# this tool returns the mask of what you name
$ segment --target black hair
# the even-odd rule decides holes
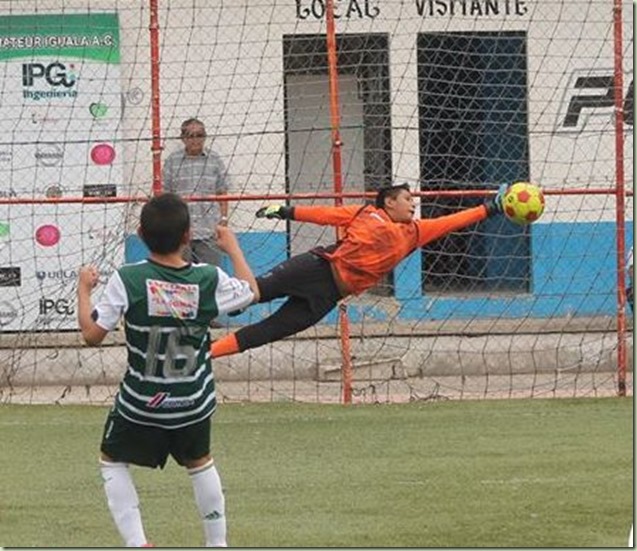
[[[205,126],[203,122],[200,120],[196,118],[191,118],[184,120],[181,124],[181,135],[182,137],[186,135],[188,127],[193,124],[201,125],[204,129],[205,131]]]
[[[395,199],[402,190],[410,191],[409,184],[404,183],[400,184],[391,186],[386,186],[379,188],[378,192],[375,199],[375,206],[380,209],[384,208],[386,198],[390,197]]]
[[[140,217],[140,232],[143,240],[152,253],[166,254],[178,251],[182,243],[184,236],[190,227],[190,218],[187,204],[177,195],[173,193],[165,193],[154,197],[143,206]]]

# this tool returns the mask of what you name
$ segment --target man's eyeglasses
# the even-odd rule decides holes
[[[206,133],[204,132],[194,132],[192,133],[186,133],[185,132],[184,137],[189,138],[204,138],[206,137]]]

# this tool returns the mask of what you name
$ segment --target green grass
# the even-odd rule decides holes
[[[245,547],[625,547],[633,509],[633,399],[603,399],[448,402],[346,407],[329,405],[272,404],[268,405],[221,405],[213,424],[213,450],[226,491],[230,546]],[[102,408],[61,406],[4,406],[0,408],[0,465],[3,474],[0,486],[0,546],[88,547],[121,545],[106,506],[97,465],[98,446],[106,411]],[[138,487],[147,534],[157,546],[202,546],[202,535],[187,475],[172,460],[163,472],[137,468],[133,472]]]

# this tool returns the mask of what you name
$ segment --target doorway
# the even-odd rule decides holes
[[[337,36],[337,51],[342,166],[342,186],[344,192],[373,191],[391,182],[391,131],[388,38],[385,34],[350,34]],[[286,185],[288,193],[334,193],[328,67],[325,35],[290,35],[283,38],[285,90],[286,165]],[[291,255],[306,251],[316,246],[333,244],[337,238],[335,228],[310,224],[288,224],[288,248]],[[388,294],[392,292],[392,277],[388,276],[373,292]],[[295,204],[335,204],[333,199],[294,200]],[[345,199],[344,203],[362,204],[362,199]]]

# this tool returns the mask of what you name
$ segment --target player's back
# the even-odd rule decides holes
[[[147,260],[139,263],[124,266],[117,271],[127,298],[124,321],[128,358],[127,371],[120,387],[117,406],[122,416],[136,422],[174,428],[197,422],[210,415],[216,406],[215,387],[209,352],[210,340],[208,330],[210,321],[218,315],[218,309],[214,298],[218,280],[217,267],[204,264],[190,264],[181,268],[173,268]]]

